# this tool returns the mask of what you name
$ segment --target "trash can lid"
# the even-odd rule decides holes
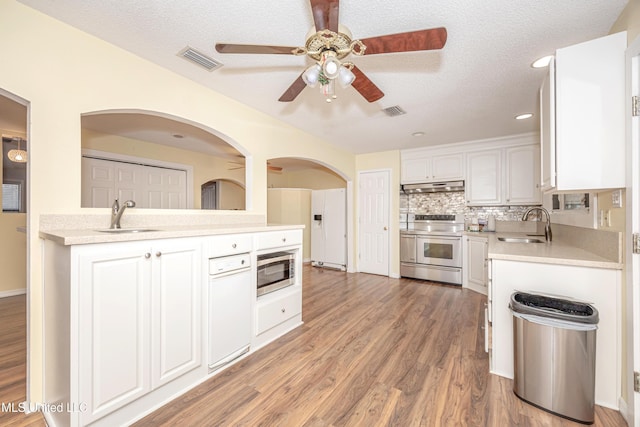
[[[511,295],[509,307],[513,312],[534,315],[579,323],[592,324],[597,324],[599,321],[599,315],[597,309],[590,304],[581,302],[522,292],[516,292]]]

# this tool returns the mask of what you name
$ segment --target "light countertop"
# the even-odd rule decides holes
[[[566,244],[561,241],[554,240],[550,242],[540,243],[516,243],[499,241],[497,237],[532,237],[524,233],[492,233],[472,233],[466,234],[484,236],[488,237],[488,255],[489,259],[518,261],[551,264],[569,265],[609,269],[622,269],[622,262],[605,258],[582,248]],[[536,238],[544,241],[544,236],[536,236]]]
[[[139,228],[152,231],[122,233],[103,232],[98,231],[107,229],[66,229],[41,231],[39,235],[44,239],[51,240],[62,245],[73,245],[132,241],[172,238],[233,234],[303,229],[305,225],[276,225],[254,224],[215,224],[211,225],[153,226],[152,225]]]

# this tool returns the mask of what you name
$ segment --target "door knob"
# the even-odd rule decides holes
[[[385,226],[384,229],[384,231],[387,231],[388,229],[389,228]]]

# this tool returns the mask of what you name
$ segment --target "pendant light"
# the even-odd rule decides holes
[[[17,142],[19,148],[9,150],[7,154],[8,158],[12,161],[18,163],[27,163],[27,151],[20,149],[20,143],[23,141],[22,138],[13,138],[13,142]]]

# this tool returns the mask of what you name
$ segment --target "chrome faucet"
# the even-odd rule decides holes
[[[116,200],[115,198],[112,208],[111,222],[110,229],[121,229],[120,221],[122,216],[124,212],[127,207],[132,208],[137,204],[132,200],[127,200],[123,205],[121,209],[117,198]]]
[[[551,240],[552,242],[552,235],[550,217],[549,212],[543,207],[531,207],[523,214],[522,221],[526,221],[528,216],[531,212],[536,210],[542,212],[546,215],[545,236],[545,240],[550,242]]]

